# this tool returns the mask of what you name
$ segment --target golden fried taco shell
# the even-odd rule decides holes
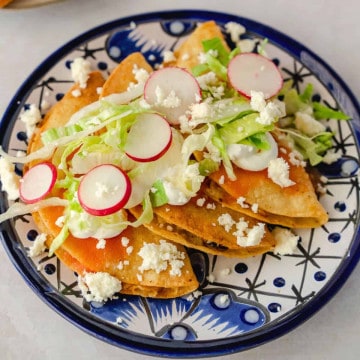
[[[104,249],[96,249],[97,240],[93,238],[79,239],[70,235],[63,244],[56,252],[57,256],[68,266],[79,274],[86,272],[106,272],[118,278],[122,283],[122,293],[153,297],[170,298],[184,295],[197,289],[198,282],[192,268],[188,257],[183,246],[176,244],[177,250],[185,253],[184,265],[181,271],[181,276],[170,275],[170,268],[158,273],[153,270],[147,270],[142,273],[137,271],[143,259],[137,254],[145,242],[158,244],[162,238],[141,226],[137,228],[128,227],[123,233],[116,237],[106,240],[106,245]],[[98,100],[98,88],[105,84],[100,73],[95,72],[90,74],[86,89],[81,89],[82,95],[77,97],[72,96],[72,91],[79,87],[75,84],[68,92],[49,112],[46,116],[39,131],[32,137],[28,149],[32,152],[42,147],[41,132],[51,128],[65,125],[73,113],[94,101]],[[57,219],[63,215],[63,207],[44,208],[33,214],[34,221],[42,232],[47,234],[47,246],[51,245],[52,241],[61,229],[56,224]],[[121,243],[121,237],[129,238],[129,246],[132,246],[132,252],[128,253]],[[54,190],[53,195],[59,195],[59,191]],[[123,266],[119,268],[121,261]]]
[[[251,246],[240,246],[237,242],[237,237],[233,234],[236,230],[235,224],[228,231],[219,222],[219,218],[223,215],[230,216],[235,223],[241,220],[248,222],[249,230],[260,223],[253,218],[239,213],[231,209],[222,207],[219,203],[215,202],[201,191],[199,195],[193,198],[187,203],[181,206],[165,205],[158,207],[154,209],[155,216],[152,222],[144,225],[155,233],[170,239],[187,247],[203,251],[215,255],[221,255],[229,257],[246,257],[261,254],[272,250],[275,245],[275,240],[265,225],[265,233],[259,244]],[[141,213],[141,207],[137,207],[130,210],[137,218]]]
[[[324,224],[328,221],[328,215],[318,199],[310,178],[304,167],[300,166],[292,165],[286,154],[280,154],[289,165],[289,178],[296,184],[286,187],[281,187],[272,181],[268,176],[267,170],[259,171],[248,171],[234,166],[234,172],[237,180],[232,181],[227,177],[225,169],[222,167],[216,172],[209,176],[211,180],[205,190],[207,194],[222,205],[265,222],[293,228],[309,228],[318,227]],[[254,204],[258,209],[255,214],[251,209]],[[244,205],[240,205],[239,200],[243,199]]]
[[[297,184],[285,188],[281,187],[268,178],[267,171],[247,171],[234,166],[234,170],[237,180],[233,181],[229,180],[223,167],[209,176],[214,181],[205,191],[208,195],[225,206],[246,215],[268,223],[297,228],[307,228],[318,227],[328,222],[328,215],[318,200],[309,176],[303,167],[292,165],[286,154],[279,154],[286,160],[290,167],[290,178]],[[175,65],[190,69],[199,64],[199,54],[203,52],[202,41],[216,37],[222,39],[224,46],[228,49],[220,28],[211,20],[200,25],[184,42],[175,53],[177,60]],[[244,198],[249,207],[243,207],[236,201],[240,198]],[[250,207],[255,204],[258,208],[258,212],[254,213]],[[280,144],[285,148],[285,144]]]
[[[191,70],[195,66],[199,64],[199,58],[200,54],[204,52],[202,42],[205,40],[209,40],[214,38],[218,38],[222,40],[224,47],[229,50],[229,48],[224,39],[220,28],[216,25],[215,21],[208,21],[198,25],[198,26],[194,31],[174,52],[176,59],[171,65],[185,68]]]
[[[175,244],[177,251],[185,253],[184,263],[180,276],[170,274],[170,265],[163,271],[147,270],[141,273],[138,269],[142,263],[142,258],[137,254],[145,243],[159,244],[163,237],[158,236],[141,225],[137,228],[129,227],[118,236],[106,240],[105,248],[99,250],[96,246],[99,241],[93,238],[79,239],[70,235],[63,244],[55,253],[59,259],[74,271],[81,275],[87,272],[106,272],[120,280],[122,284],[121,293],[160,298],[170,298],[185,295],[197,289],[198,283],[191,266],[190,261],[183,246]],[[48,234],[47,239],[47,246],[50,247],[52,241],[61,229],[55,224],[57,219],[63,214],[63,207],[55,207],[41,210],[33,217],[41,231]],[[128,245],[124,246],[121,240],[123,238],[128,239]]]

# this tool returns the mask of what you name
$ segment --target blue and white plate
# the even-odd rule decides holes
[[[27,140],[24,127],[17,117],[23,108],[35,103],[45,112],[47,107],[59,100],[68,89],[72,81],[69,65],[73,59],[82,56],[91,62],[93,67],[108,75],[118,62],[134,51],[141,51],[152,65],[161,63],[163,50],[172,50],[194,30],[199,22],[214,19],[222,28],[229,21],[239,22],[247,29],[246,37],[260,42],[266,37],[269,41],[265,51],[279,66],[285,79],[292,79],[297,89],[303,89],[308,82],[312,83],[316,91],[316,99],[335,109],[341,109],[351,117],[351,121],[327,121],[327,126],[335,132],[334,151],[342,157],[333,165],[319,167],[319,171],[328,178],[326,193],[321,199],[330,216],[329,222],[319,229],[298,231],[301,241],[293,255],[279,257],[271,253],[247,259],[232,259],[211,256],[191,250],[191,259],[201,284],[200,294],[169,300],[157,300],[133,296],[122,296],[103,305],[84,301],[77,286],[76,275],[63,266],[56,258],[45,255],[32,259],[27,256],[27,250],[38,233],[29,214],[2,225],[1,240],[14,264],[34,291],[51,307],[81,329],[103,340],[126,349],[156,356],[181,357],[203,357],[227,354],[244,350],[274,339],[289,331],[311,316],[333,296],[349,276],[359,258],[359,187],[358,170],[359,166],[360,112],[359,105],[345,83],[328,65],[310,50],[278,31],[248,19],[227,14],[199,11],[177,11],[145,14],[113,21],[86,32],[63,46],[39,65],[15,95],[6,112],[0,126],[0,144],[11,152],[27,149]],[[8,207],[6,195],[1,196],[1,213]]]

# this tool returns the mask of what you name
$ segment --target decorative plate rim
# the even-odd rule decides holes
[[[287,314],[284,319],[279,319],[253,332],[232,338],[191,342],[170,341],[163,339],[155,339],[144,335],[132,333],[114,326],[96,317],[66,300],[64,296],[55,292],[39,274],[36,270],[28,266],[28,257],[18,248],[13,240],[17,235],[9,222],[2,224],[0,238],[7,254],[17,270],[36,294],[49,306],[67,320],[85,332],[110,344],[132,351],[149,355],[173,358],[187,358],[225,355],[249,349],[278,338],[299,326],[313,315],[327,303],[342,287],[354,269],[360,258],[360,241],[359,218],[358,213],[354,235],[354,240],[351,246],[351,252],[343,259],[330,280],[315,296],[311,301],[303,304],[301,310],[294,311],[291,315]],[[190,18],[201,21],[214,19],[225,22],[234,21],[241,23],[247,28],[261,36],[267,37],[277,46],[288,52],[299,61],[300,52],[305,51],[324,67],[338,83],[341,89],[349,98],[357,117],[352,121],[357,128],[353,129],[358,149],[360,138],[360,126],[359,122],[360,106],[351,90],[338,74],[321,58],[305,46],[281,32],[259,22],[236,15],[223,12],[195,10],[181,10],[153,12],[129,16],[111,21],[95,27],[77,36],[60,47],[39,64],[19,88],[9,104],[0,122],[0,143],[7,147],[10,131],[6,126],[20,111],[19,102],[31,92],[36,80],[44,75],[64,56],[78,45],[85,41],[103,35],[116,28],[127,25],[131,22],[142,23],[183,18]],[[1,213],[6,209],[7,205],[6,201],[1,201]],[[335,97],[331,88],[327,90]]]

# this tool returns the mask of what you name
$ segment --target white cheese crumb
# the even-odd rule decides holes
[[[285,115],[285,105],[283,102],[274,100],[267,103],[264,109],[260,112],[260,116],[256,119],[256,121],[263,125],[269,125],[271,124],[279,118]]]
[[[216,208],[216,204],[214,203],[209,203],[206,205],[206,209],[213,210],[217,209]]]
[[[223,185],[225,181],[225,177],[226,176],[222,175],[221,176],[219,179],[219,184],[222,185]]]
[[[259,206],[257,203],[253,203],[255,204],[252,204],[251,208],[252,212],[256,214],[257,212],[258,214],[258,210]]]
[[[287,187],[291,186],[295,184],[296,183],[289,179],[289,165],[284,159],[279,157],[280,158],[272,159],[270,162],[268,168],[268,177],[276,184],[283,188],[283,187]]]
[[[240,24],[235,22],[230,21],[225,24],[225,29],[228,34],[230,34],[230,36],[231,40],[235,43],[237,43],[241,35],[245,33],[246,32],[246,28]]]
[[[323,162],[327,164],[331,164],[335,162],[341,158],[342,157],[341,153],[334,153],[336,152],[332,149],[331,149],[327,151],[322,160]]]
[[[328,182],[328,178],[326,176],[322,175],[320,178],[320,181],[324,184],[326,184]]]
[[[124,265],[123,261],[120,261],[117,266],[117,269],[122,270],[123,270],[124,266]]]
[[[326,194],[327,190],[327,188],[321,184],[318,183],[316,187],[316,192],[319,194]]]
[[[124,236],[121,238],[121,243],[123,247],[127,247],[129,243],[130,239]]]
[[[106,240],[104,239],[98,239],[98,241],[96,245],[96,248],[99,249],[105,249],[106,244]]]
[[[46,247],[45,243],[47,235],[43,233],[41,234],[39,234],[35,239],[32,245],[29,249],[29,256],[31,257],[35,257],[40,255],[45,251]]]
[[[85,87],[86,89],[88,78],[89,80],[89,75],[91,71],[91,63],[83,58],[79,57],[79,58],[74,59],[70,66],[72,77],[74,81],[75,82],[79,84],[80,88],[84,89]]]
[[[254,91],[252,90],[250,94],[251,98],[250,103],[251,108],[255,111],[261,112],[262,111],[265,109],[266,103],[265,97],[263,92],[258,91]]]
[[[103,88],[101,87],[97,87],[96,90],[97,94],[100,95],[102,94]]]
[[[215,281],[215,277],[214,274],[211,273],[207,278],[207,280],[211,283],[213,283]]]
[[[81,291],[84,298],[88,301],[104,302],[108,300],[108,299],[112,299],[114,295],[122,289],[122,285],[120,281],[116,278],[107,273],[103,272],[98,272],[96,273],[86,273],[82,276],[78,276],[78,285]]]
[[[147,270],[153,270],[157,273],[167,270],[168,266],[170,266],[170,272],[169,272],[171,276],[181,276],[181,269],[184,265],[185,253],[177,250],[176,246],[164,240],[160,240],[160,244],[150,243],[144,243],[138,254],[143,260],[141,266],[137,269],[142,273]]]
[[[19,190],[20,178],[15,172],[15,165],[5,158],[0,157],[0,180],[1,178],[2,191],[6,192],[9,200],[15,200],[19,198]]]
[[[133,251],[133,246],[130,246],[126,248],[126,251],[129,256]]]
[[[192,121],[200,119],[205,119],[211,116],[211,108],[208,103],[204,102],[200,103],[195,103],[191,105],[190,106],[191,117]]]
[[[144,84],[147,80],[149,76],[149,72],[146,70],[142,68],[140,68],[135,64],[132,71],[138,84]]]
[[[297,166],[305,167],[306,166],[306,162],[303,159],[302,155],[297,151],[294,150],[289,153],[289,161],[292,165]]]
[[[226,213],[225,213],[221,215],[217,218],[219,225],[223,226],[226,232],[229,232],[234,224],[235,224],[235,222],[232,218],[230,214]]]
[[[200,64],[202,64],[206,63],[206,54],[204,52],[200,52],[198,55],[198,60]]]
[[[165,91],[164,93],[163,89],[158,86],[157,86],[155,90],[156,100],[156,105],[161,106],[167,108],[175,108],[180,106],[181,104],[181,98],[177,97],[174,90],[171,90],[169,94],[166,97]]]
[[[208,90],[210,85],[215,85],[218,83],[218,79],[216,73],[212,71],[211,71],[197,77],[196,78],[197,81],[201,89],[206,90]]]
[[[312,116],[309,114],[301,112],[297,112],[295,115],[295,127],[303,133],[309,136],[313,136],[317,134],[326,130],[326,127]]]
[[[42,119],[42,117],[39,109],[35,104],[31,104],[29,108],[27,109],[22,113],[21,113],[19,118],[25,125],[27,137],[30,138],[33,134],[36,128],[36,126]]]
[[[275,227],[272,233],[276,242],[275,248],[274,249],[274,253],[279,255],[283,255],[292,254],[296,248],[299,240],[299,236],[294,234],[288,229],[283,228],[279,227]]]
[[[81,94],[82,94],[80,89],[74,89],[71,93],[73,97],[77,97],[76,98],[81,96]]]
[[[196,202],[197,206],[201,207],[205,204],[206,200],[205,198],[198,198]]]
[[[246,236],[241,236],[237,238],[237,244],[244,247],[251,246],[255,246],[259,244],[265,233],[265,224],[263,223],[258,223],[258,225],[256,225],[250,229],[245,232],[247,232]]]
[[[254,39],[241,39],[241,40],[237,42],[237,46],[243,53],[246,52],[252,52],[256,45],[256,40]]]
[[[176,61],[176,58],[173,52],[169,50],[165,50],[162,55],[163,55],[163,62],[165,63],[167,63],[171,62]]]
[[[246,199],[245,197],[240,197],[236,199],[237,204],[238,204],[243,208],[249,208],[249,205],[245,203]]]

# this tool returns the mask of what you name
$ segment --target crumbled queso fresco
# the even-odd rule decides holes
[[[0,178],[2,187],[2,191],[7,192],[8,198],[10,200],[15,200],[19,198],[19,188],[20,178],[15,172],[15,165],[10,162],[4,157],[0,157]]]
[[[250,228],[248,222],[241,217],[237,223],[230,215],[231,214],[225,213],[218,217],[218,224],[224,227],[226,232],[230,232],[235,225],[236,230],[232,234],[236,237],[238,245],[243,247],[252,246],[258,245],[265,234],[265,224],[260,222],[256,225]]]
[[[282,187],[287,187],[291,186],[295,184],[289,177],[289,165],[284,159],[279,157],[270,161],[268,168],[268,177],[276,184]]]
[[[116,278],[107,273],[103,272],[98,272],[96,273],[86,273],[82,276],[78,276],[78,285],[81,291],[83,296],[87,301],[104,302],[114,297],[114,295],[122,289],[122,285],[120,281]]]
[[[39,109],[35,104],[31,104],[29,108],[27,109],[22,113],[21,113],[19,118],[25,125],[27,137],[30,139],[33,134],[35,130],[37,125],[42,119],[41,113]]]
[[[170,267],[170,276],[181,276],[181,269],[184,265],[185,253],[178,251],[176,246],[164,240],[160,240],[160,244],[148,243],[144,243],[138,254],[143,260],[142,265],[137,269],[142,273],[147,270],[153,270],[157,273],[166,270],[169,265]]]
[[[87,82],[89,78],[89,75],[91,71],[91,63],[83,58],[80,57],[80,58],[73,59],[75,60],[70,64],[72,79],[73,77],[74,82],[79,84],[80,88],[85,89],[87,85]]]

